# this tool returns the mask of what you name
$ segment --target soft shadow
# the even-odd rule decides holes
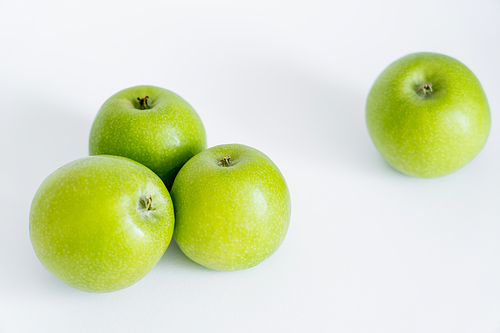
[[[174,238],[173,237],[169,246],[157,265],[158,268],[165,267],[169,269],[176,267],[173,269],[194,270],[208,272],[212,271],[203,266],[196,263],[187,257],[180,249]]]

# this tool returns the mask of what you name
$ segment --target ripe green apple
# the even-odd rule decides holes
[[[29,221],[30,237],[35,253],[45,268],[62,281],[77,289],[92,292],[108,292],[120,290],[137,282],[151,270],[163,255],[172,237],[174,226],[174,217],[173,206],[169,193],[160,178],[150,170],[142,165],[126,158],[114,156],[93,156],[79,159],[69,163],[58,169],[44,180],[34,196],[31,207]]]
[[[90,155],[112,155],[123,156],[134,160],[148,167],[158,175],[169,189],[178,171],[190,158],[206,148],[206,136],[204,127],[201,120],[195,111],[186,101],[176,94],[168,90],[152,86],[136,86],[121,91],[110,97],[101,107],[92,126],[89,141],[89,149]]]
[[[210,269],[230,271],[249,268],[258,264],[275,252],[284,239],[289,225],[291,206],[289,193],[285,180],[276,165],[263,153],[247,146],[236,144],[230,144],[213,147],[195,156],[186,163],[176,177],[171,191],[176,221],[174,236],[179,247],[190,259]]]
[[[441,54],[429,53],[414,53],[406,56],[394,62],[383,71],[375,82],[368,96],[366,107],[366,121],[371,138],[379,152],[391,166],[405,174],[422,177],[439,177],[453,172],[464,166],[476,156],[484,146],[490,131],[490,112],[486,96],[479,81],[469,69],[456,59]]]

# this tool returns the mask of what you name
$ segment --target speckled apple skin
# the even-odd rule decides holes
[[[289,225],[291,210],[290,195],[284,178],[275,164],[263,153],[247,146],[236,144],[230,144],[213,147],[195,156],[181,169],[174,183],[171,193],[175,209],[176,222],[174,236],[179,247],[190,259],[210,269],[229,271],[245,269],[255,266],[273,254],[284,240]],[[228,167],[219,166],[220,160],[229,155],[234,164]]]
[[[380,153],[391,166],[405,174],[421,177],[438,177],[454,172],[468,163],[478,154],[485,144],[489,134],[491,123],[489,107],[486,96],[479,81],[469,69],[456,59],[441,54],[429,53],[414,53],[406,56],[394,62],[382,72],[374,84],[368,96],[366,108],[366,121],[371,138]],[[422,96],[416,93],[416,87],[426,83],[433,83],[433,94]]]
[[[170,189],[176,174],[189,159],[206,148],[206,135],[204,127],[200,118],[193,108],[182,98],[169,90],[152,86],[137,86],[120,91],[108,99],[101,107],[92,126],[89,141],[89,155],[112,155],[123,156],[134,160],[146,166],[155,172],[164,182],[166,186]],[[150,109],[141,110],[137,98],[143,98],[149,96],[148,102]]]
[[[90,292],[107,292],[116,291],[128,287],[143,278],[155,265],[163,255],[172,237],[174,225],[173,205],[169,193],[161,180],[150,170],[138,163],[125,158],[113,156],[95,156],[76,160],[58,169],[45,179],[34,196],[31,207],[29,227],[31,242],[37,256],[45,268],[55,276],[67,284],[77,289]],[[141,209],[139,198],[152,196],[152,207],[156,209],[147,213]]]

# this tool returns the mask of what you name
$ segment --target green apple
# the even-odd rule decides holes
[[[173,205],[169,193],[160,178],[150,170],[142,165],[126,158],[114,156],[95,156],[78,159],[58,169],[44,180],[33,198],[29,219],[30,238],[36,255],[47,270],[67,284],[77,289],[92,292],[109,292],[126,288],[143,278],[155,265],[163,255],[172,237],[174,225]]]
[[[285,180],[276,165],[263,153],[247,146],[236,144],[230,144],[213,147],[195,156],[184,165],[174,182],[171,193],[174,204],[176,221],[174,236],[179,247],[190,259],[210,269],[230,271],[250,268],[260,263],[276,251],[284,239],[289,225],[291,206],[289,193]]]
[[[453,172],[464,166],[476,156],[484,146],[490,131],[490,112],[486,96],[479,81],[467,67],[456,59],[441,54],[429,53],[414,53],[406,56],[394,62],[382,72],[375,82],[368,96],[366,107],[366,121],[371,138],[379,152],[391,166],[405,174],[422,177],[439,177]]]
[[[110,97],[101,107],[92,126],[89,142],[89,149],[90,155],[112,155],[123,156],[134,160],[148,167],[158,175],[169,189],[178,171],[190,158],[206,148],[206,136],[204,127],[197,113],[186,101],[176,94],[168,90],[152,86],[136,86],[121,91]]]

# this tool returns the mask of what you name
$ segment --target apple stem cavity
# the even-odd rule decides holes
[[[433,92],[433,84],[431,83],[424,83],[426,84],[422,84],[417,87],[416,91],[419,95],[424,97],[427,96],[431,96],[431,95]]]
[[[225,157],[223,157],[219,162],[218,164],[223,167],[229,167],[233,165],[234,163],[235,162],[231,161],[231,157],[229,156]]]
[[[140,107],[142,110],[149,109],[149,106],[147,101],[149,98],[149,96],[145,96],[144,98],[139,98],[138,96],[137,100],[139,101]]]

